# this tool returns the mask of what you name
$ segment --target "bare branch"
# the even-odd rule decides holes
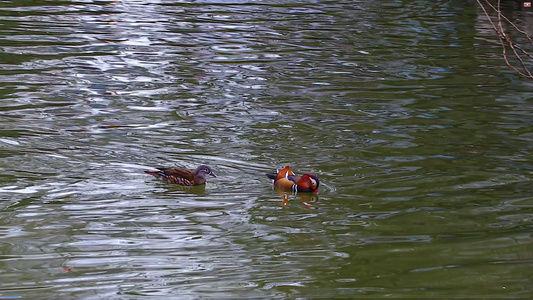
[[[520,55],[520,53],[531,59],[533,56],[526,51],[521,47],[513,42],[510,34],[506,34],[502,20],[506,21],[510,25],[518,32],[526,37],[529,42],[533,45],[533,41],[526,32],[520,29],[506,17],[502,14],[500,4],[502,0],[497,0],[497,6],[492,5],[489,0],[485,0],[486,4],[496,13],[497,24],[495,24],[481,0],[477,0],[477,2],[483,11],[489,22],[496,33],[501,44],[503,57],[507,65],[520,75],[527,78],[533,79],[533,75]],[[520,70],[509,61],[509,57],[507,53],[507,46],[511,49],[512,53],[519,63],[523,71]]]

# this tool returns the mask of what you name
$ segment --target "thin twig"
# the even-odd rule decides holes
[[[481,7],[489,22],[497,34],[501,44],[502,48],[502,53],[505,61],[508,66],[514,70],[520,75],[527,78],[533,79],[533,76],[520,56],[517,51],[517,49],[527,56],[531,58],[532,56],[524,50],[517,45],[513,44],[511,37],[505,33],[502,23],[502,18],[514,27],[518,31],[526,36],[526,37],[533,46],[533,41],[527,34],[527,33],[521,30],[512,22],[501,13],[500,2],[502,0],[498,0],[496,8],[488,1],[490,0],[485,0],[488,5],[497,13],[498,25],[495,24],[484,6],[480,0],[477,1],[480,7]],[[524,69],[524,73],[510,63],[506,50],[507,46],[511,49],[514,55],[519,61],[521,66]]]
[[[533,39],[524,31],[519,28],[511,21],[504,15],[502,13],[501,17],[506,21],[512,26],[513,26],[515,30],[524,35],[529,41],[533,46]],[[497,9],[491,4],[489,0],[486,0],[487,4],[494,10],[497,11]],[[480,1],[478,0],[479,5],[483,8],[484,11],[488,18],[488,15]]]

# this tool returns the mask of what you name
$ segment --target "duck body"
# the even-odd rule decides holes
[[[177,168],[160,168],[159,171],[145,171],[146,174],[152,175],[163,180],[164,182],[176,184],[184,186],[194,186],[206,184],[206,180],[205,176],[208,175],[215,177],[217,177],[210,167],[206,165],[202,165],[194,170]]]
[[[290,166],[286,166],[276,174],[265,174],[270,178],[274,180],[274,187],[282,190],[291,191],[295,193],[300,192],[312,192],[318,195],[318,189],[320,182],[318,178],[314,175],[310,174],[304,174],[301,176],[297,176],[291,171]]]

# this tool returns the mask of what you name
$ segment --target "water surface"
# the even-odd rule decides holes
[[[0,10],[0,295],[27,298],[131,299],[144,298],[258,298],[453,297],[529,297],[532,287],[533,199],[531,195],[533,138],[532,119],[533,83],[516,75],[504,64],[496,37],[474,1],[445,1],[428,5],[428,1],[191,1],[140,0],[134,1],[2,1]],[[314,173],[322,179],[319,197],[293,194],[287,204],[272,189],[270,180],[263,174],[290,164],[297,173]],[[206,162],[219,174],[204,187],[188,188],[166,185],[142,171],[159,166],[193,167]],[[532,12],[509,7],[508,11],[518,20],[527,20]]]

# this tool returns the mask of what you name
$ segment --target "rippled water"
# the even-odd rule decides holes
[[[20,1],[0,1],[0,296],[21,296],[28,299],[55,298],[107,299],[158,298],[283,298],[479,296],[529,297],[532,289],[533,238],[532,153],[533,149],[532,82],[517,76],[504,65],[494,34],[473,1],[359,1],[197,1],[143,0],[103,1]],[[273,189],[264,174],[289,163],[297,173],[317,173],[322,183],[319,197],[293,194],[287,204]],[[195,167],[203,162],[211,165],[219,176],[200,189],[166,185],[142,171],[157,166]],[[532,11],[509,10],[517,20],[527,20]]]

